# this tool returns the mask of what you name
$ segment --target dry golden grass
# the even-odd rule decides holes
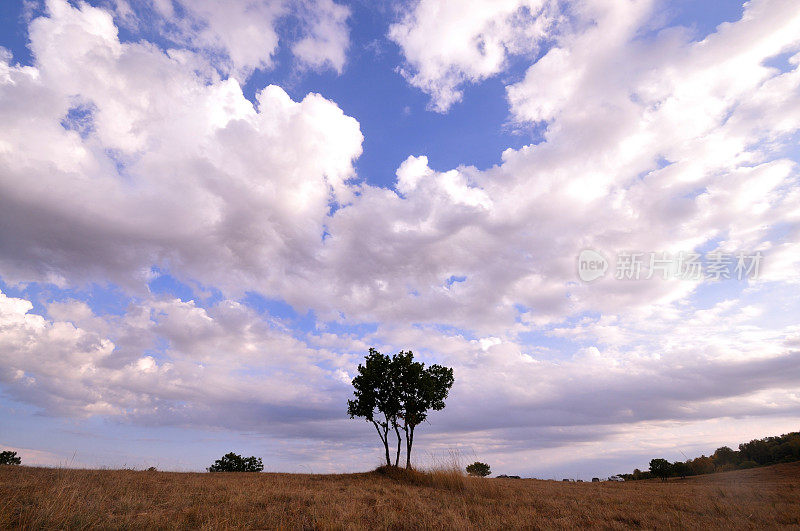
[[[558,481],[468,478],[453,470],[427,472],[383,471],[345,475],[264,474],[214,474],[0,467],[0,528],[327,528],[340,529],[381,528],[571,528],[578,527],[639,528],[751,528],[800,527],[800,463],[665,482],[647,481],[620,483],[563,483]]]

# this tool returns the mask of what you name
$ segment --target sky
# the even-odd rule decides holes
[[[202,470],[227,451],[262,457],[267,471],[326,473],[366,470],[380,464],[381,446],[370,424],[345,415],[353,375],[370,346],[389,354],[410,348],[421,361],[452,366],[456,379],[444,410],[433,413],[414,439],[417,464],[429,466],[451,455],[488,462],[495,474],[584,479],[644,468],[652,457],[681,459],[800,428],[800,123],[800,13],[794,0],[710,1],[568,0],[254,0],[227,2],[211,0],[35,0],[0,4],[0,446],[17,451],[28,465]]]

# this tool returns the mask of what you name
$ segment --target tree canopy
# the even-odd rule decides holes
[[[491,474],[491,470],[489,465],[485,463],[476,461],[466,467],[466,472],[471,476],[485,477]]]
[[[2,451],[0,454],[0,465],[21,465],[21,459],[16,452],[12,451]]]
[[[263,471],[263,464],[261,458],[257,458],[253,456],[247,457],[243,457],[235,453],[231,452],[226,454],[220,459],[216,460],[214,464],[208,468],[208,472],[259,472]]]
[[[664,481],[671,475],[672,471],[672,464],[668,460],[661,458],[651,459],[649,466],[652,475],[661,479]]]

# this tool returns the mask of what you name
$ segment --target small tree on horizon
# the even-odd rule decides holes
[[[652,475],[659,478],[665,482],[672,472],[672,465],[668,460],[660,458],[651,460],[649,465],[650,471]]]
[[[489,465],[485,463],[476,461],[466,467],[466,471],[470,476],[485,477],[491,474],[491,470]]]
[[[263,466],[262,459],[254,456],[247,457],[243,457],[235,453],[231,452],[226,454],[220,459],[216,460],[214,464],[208,468],[208,472],[259,472],[263,471]]]
[[[17,456],[17,452],[11,451],[2,451],[0,454],[0,465],[21,465],[21,457]]]

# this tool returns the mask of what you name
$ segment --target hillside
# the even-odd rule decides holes
[[[543,528],[596,526],[611,527],[771,527],[800,525],[800,462],[664,482],[654,480],[619,483],[563,483],[558,481],[460,478],[446,473],[397,478],[373,473],[338,475],[270,474],[215,474],[0,467],[0,528],[25,527],[184,528],[188,527],[239,528],[309,527],[316,528],[402,528],[539,527]]]

